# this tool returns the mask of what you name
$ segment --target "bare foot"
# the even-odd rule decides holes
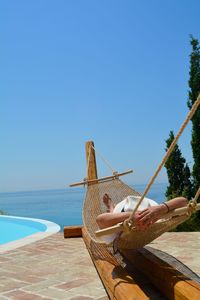
[[[113,212],[114,208],[114,205],[112,200],[109,196],[108,194],[104,194],[103,198],[103,202],[107,208],[107,212]]]

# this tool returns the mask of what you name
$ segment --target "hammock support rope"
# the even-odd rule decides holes
[[[200,104],[200,94],[197,99],[193,105],[188,115],[180,129],[178,133],[171,144],[169,148],[157,169],[155,173],[152,177],[143,194],[142,195],[140,200],[136,206],[130,218],[130,220],[132,220],[134,216],[134,215],[144,198],[147,194],[150,188],[154,182],[160,171],[166,162],[173,151],[175,146],[176,145],[179,138],[183,132],[189,122],[195,113]]]
[[[156,171],[149,182],[145,190],[137,204],[130,217],[122,223],[119,223],[111,227],[113,228],[108,228],[104,229],[104,234],[106,233],[106,229],[107,229],[109,233],[119,232],[122,227],[123,227],[126,232],[131,230],[134,225],[133,218],[134,220],[134,215],[143,200],[147,194],[150,188],[154,182],[160,171],[168,159],[174,149],[175,145],[176,145],[179,138],[183,132],[185,128],[195,113],[200,104],[200,94],[197,99],[193,105],[185,120],[180,129],[169,148],[161,162]],[[100,231],[98,230],[96,235],[100,234]],[[197,199],[198,197],[200,195],[197,195]]]

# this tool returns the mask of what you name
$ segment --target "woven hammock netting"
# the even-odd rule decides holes
[[[140,196],[140,193],[139,193],[124,183],[120,179],[116,178],[108,181],[100,182],[88,185],[83,210],[83,221],[85,228],[86,228],[91,239],[92,240],[97,243],[104,243],[101,239],[96,237],[95,232],[99,229],[96,220],[97,216],[102,213],[106,212],[106,208],[102,200],[105,193],[109,195],[115,205],[121,201],[129,195]],[[188,213],[183,215],[174,217],[160,220],[152,225],[147,229],[143,231],[139,230],[133,229],[127,233],[123,232],[120,236],[115,239],[115,242],[118,249],[137,249],[142,247],[151,242],[165,232],[175,227],[189,218]]]

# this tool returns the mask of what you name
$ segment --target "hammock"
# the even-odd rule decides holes
[[[137,196],[141,196],[138,192],[133,189],[117,178],[108,181],[95,183],[88,186],[83,209],[83,219],[84,225],[87,229],[88,233],[93,241],[97,243],[104,243],[102,239],[104,236],[118,232],[121,233],[114,241],[115,247],[119,249],[137,249],[142,247],[151,242],[165,232],[170,230],[188,219],[194,210],[200,209],[200,205],[194,205],[190,203],[188,206],[183,208],[174,210],[174,211],[167,214],[160,220],[155,223],[145,230],[144,231],[138,230],[134,227],[126,232],[126,228],[123,223],[115,229],[115,226],[101,230],[98,230],[96,219],[99,214],[106,212],[105,206],[102,200],[105,193],[109,194],[115,205],[123,199],[129,195]]]
[[[101,179],[86,180],[77,184],[73,184],[70,186],[74,186],[83,184],[87,184],[87,190],[83,210],[83,222],[92,240],[98,243],[104,243],[101,238],[103,236],[118,233],[114,241],[115,246],[119,249],[135,249],[140,248],[151,242],[165,232],[170,230],[188,219],[193,212],[200,209],[200,204],[196,204],[200,193],[200,187],[198,190],[193,201],[186,207],[174,210],[163,216],[162,219],[153,224],[147,229],[143,231],[135,229],[133,221],[134,214],[145,197],[158,174],[165,163],[171,154],[180,136],[197,109],[200,103],[200,95],[199,95],[181,128],[168,150],[160,165],[151,179],[147,187],[142,195],[124,183],[118,177],[131,172],[130,171],[119,174],[113,171],[113,176],[106,177]],[[121,201],[126,197],[130,195],[137,196],[141,196],[141,197],[132,213],[130,218],[123,222],[105,229],[99,230],[96,221],[97,216],[105,211],[105,207],[102,200],[105,193],[109,194],[115,205]],[[88,169],[89,167],[91,150],[90,152],[87,158],[88,162]]]

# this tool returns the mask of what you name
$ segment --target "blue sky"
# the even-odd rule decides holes
[[[0,1],[0,35],[1,39],[0,54],[0,118],[1,136],[0,159],[1,170],[0,177],[0,192],[55,188],[63,188],[71,182],[82,180],[86,175],[85,144],[86,140],[94,140],[96,148],[110,163],[116,170],[121,171],[132,168],[135,172],[124,180],[129,183],[146,183],[150,179],[165,153],[165,141],[168,137],[170,130],[178,131],[188,112],[187,102],[189,71],[189,57],[191,50],[189,39],[190,34],[200,40],[199,23],[200,2],[196,0],[159,1],[155,0],[129,1],[107,0],[35,1]],[[179,143],[181,149],[188,162],[192,161],[190,141],[190,126],[188,126]],[[102,161],[98,158],[99,176],[110,175],[110,170],[105,168]],[[167,182],[164,168],[158,177],[157,182]]]

